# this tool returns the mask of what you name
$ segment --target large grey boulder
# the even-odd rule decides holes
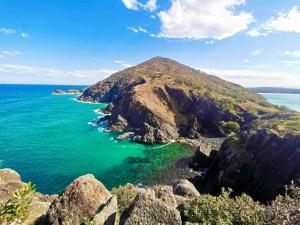
[[[111,200],[112,196],[108,190],[104,186],[101,182],[95,179],[93,175],[87,175],[79,177],[75,180],[65,189],[64,193],[55,200],[50,207],[47,213],[46,218],[46,224],[60,225],[64,223],[76,224],[80,224],[84,222],[84,220],[92,218],[107,206],[109,200]],[[105,214],[108,218],[110,212],[106,212]],[[111,209],[111,214],[115,213],[113,209]],[[100,217],[104,218],[105,216]]]
[[[179,211],[172,207],[170,207],[159,199],[154,196],[153,192],[141,192],[135,199],[132,203],[130,207],[124,212],[121,218],[121,225],[155,225],[159,224],[170,225],[180,225],[182,224],[180,215]]]
[[[174,187],[174,193],[177,195],[182,196],[186,198],[194,198],[200,196],[200,194],[193,184],[189,181],[186,179],[180,179],[179,181],[175,182]]]

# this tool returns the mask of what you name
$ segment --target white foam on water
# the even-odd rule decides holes
[[[72,98],[72,100],[80,103],[87,104],[98,104],[98,105],[102,103],[90,102],[81,101],[75,98]]]
[[[167,146],[177,141],[173,140],[172,140],[168,143],[157,147],[152,148],[155,149],[159,149]]]

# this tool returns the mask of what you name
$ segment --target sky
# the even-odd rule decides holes
[[[239,84],[248,87],[271,86],[300,88],[300,0],[190,0],[25,0],[0,0],[0,83],[33,84],[75,84],[90,85],[109,76],[113,73],[138,64],[151,58],[157,56],[167,57],[208,73]]]

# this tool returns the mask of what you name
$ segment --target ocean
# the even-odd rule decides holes
[[[271,103],[277,105],[281,105],[286,106],[289,108],[300,112],[300,94],[286,94],[268,93],[260,93]]]
[[[192,151],[185,146],[175,143],[164,146],[150,146],[129,142],[128,140],[116,141],[117,133],[112,133],[93,125],[92,121],[101,115],[95,113],[96,109],[103,108],[106,104],[88,104],[75,101],[76,95],[63,95],[55,96],[50,94],[56,89],[79,89],[85,87],[73,86],[37,85],[0,85],[0,168],[11,168],[20,173],[22,180],[26,182],[30,181],[35,184],[39,192],[50,194],[59,193],[71,182],[79,176],[90,173],[103,182],[109,189],[129,182],[135,184],[153,184],[158,182],[157,177],[173,166],[176,159],[192,155]]]

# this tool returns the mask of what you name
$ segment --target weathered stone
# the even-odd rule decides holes
[[[64,221],[74,223],[82,223],[84,220],[93,216],[97,213],[99,213],[99,209],[107,204],[107,202],[112,196],[100,181],[96,180],[93,175],[86,175],[78,178],[74,181],[65,189],[64,193],[55,200],[51,205],[48,211],[46,216],[46,220],[48,224],[60,225]]]
[[[121,218],[121,223],[119,224],[126,225],[155,225],[159,224],[170,225],[182,225],[180,214],[177,210],[167,205],[160,200],[156,198],[154,194],[148,193],[142,193],[137,196],[131,205],[123,214]]]
[[[186,179],[182,179],[180,180],[174,184],[174,193],[181,196],[188,198],[192,198],[200,196],[200,194],[193,184],[189,181]]]
[[[15,171],[10,169],[1,169],[0,172],[0,185],[9,183],[10,182],[21,182],[21,178],[19,174]]]
[[[174,195],[175,199],[176,199],[177,207],[182,205],[183,204],[187,201],[189,200],[189,199],[179,195]]]
[[[175,197],[173,193],[173,188],[171,186],[167,186],[157,185],[159,186],[154,186],[153,188],[155,192],[155,196],[169,206],[172,207],[176,208],[177,207],[177,203]]]
[[[0,172],[0,203],[4,204],[7,200],[9,200],[16,189],[20,189],[22,186],[22,184],[20,176],[17,172],[10,169],[1,169]]]
[[[97,211],[95,216],[94,217],[93,221],[95,224],[96,225],[113,225],[117,224],[117,217],[118,209],[117,200],[116,196],[113,196],[112,198],[108,200],[108,201],[104,206],[99,208]]]

